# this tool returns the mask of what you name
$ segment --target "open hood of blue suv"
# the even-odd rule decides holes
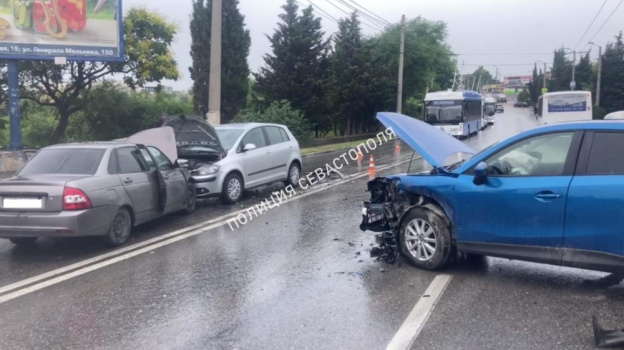
[[[418,153],[430,164],[434,167],[438,168],[443,166],[446,159],[450,156],[457,153],[462,153],[475,154],[476,151],[464,143],[440,130],[426,123],[405,115],[389,112],[378,112],[377,119],[388,128],[391,128],[397,136],[409,145]]]

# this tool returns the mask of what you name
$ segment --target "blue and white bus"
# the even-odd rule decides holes
[[[592,97],[590,91],[564,91],[562,92],[555,92],[547,93],[538,98],[538,102],[537,117],[541,117],[541,123],[548,124],[563,122],[592,120],[593,115],[592,110]]]
[[[425,98],[425,113],[424,120],[428,123],[438,127],[450,135],[458,137],[467,137],[476,133],[483,128],[484,119],[483,96],[475,91],[443,91],[428,93]]]

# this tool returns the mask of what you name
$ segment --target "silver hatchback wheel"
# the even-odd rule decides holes
[[[290,167],[289,179],[291,184],[295,184],[298,183],[300,176],[300,172],[298,166],[294,165]]]
[[[437,246],[436,233],[430,223],[423,219],[419,218],[415,218],[407,224],[405,234],[405,242],[408,252],[415,258],[420,261],[428,261],[434,256]]]
[[[227,187],[227,191],[228,197],[232,200],[237,200],[239,197],[241,193],[241,184],[238,178],[234,177],[232,177],[228,182]]]

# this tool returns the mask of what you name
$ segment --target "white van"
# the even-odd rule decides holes
[[[558,92],[546,93],[539,98],[537,108],[538,106],[537,116],[541,118],[541,123],[546,124],[574,121],[581,121],[592,120],[592,99],[591,92],[587,91],[564,91]]]

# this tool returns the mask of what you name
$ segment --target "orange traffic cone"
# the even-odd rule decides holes
[[[368,171],[369,175],[369,180],[371,180],[375,178],[376,176],[376,171],[374,162],[374,158],[372,154],[370,156],[369,163],[369,167]]]
[[[358,152],[357,157],[358,161],[361,161],[363,159],[363,155],[360,149],[358,147]]]
[[[395,153],[398,154],[401,152],[400,145],[398,142],[395,147]]]

